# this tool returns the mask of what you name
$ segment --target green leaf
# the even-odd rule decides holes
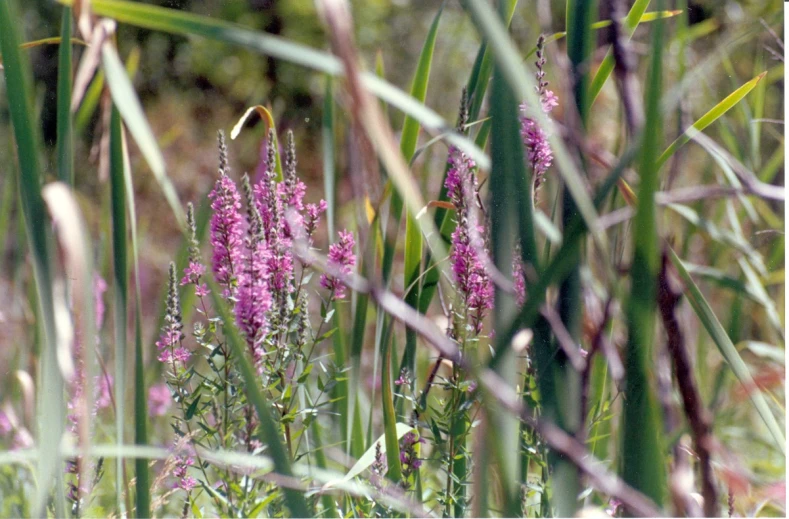
[[[769,407],[766,400],[753,379],[748,368],[723,327],[682,262],[673,249],[669,248],[671,259],[687,289],[685,294],[699,319],[735,375],[745,388],[754,406],[761,417],[781,453],[786,455],[786,442],[783,431]]]
[[[0,2],[0,49],[4,62],[4,71],[10,116],[13,128],[19,165],[18,187],[27,240],[30,246],[38,305],[38,314],[42,320],[41,326],[44,332],[44,347],[39,358],[40,366],[37,391],[38,405],[37,444],[41,446],[41,455],[38,461],[37,488],[33,515],[44,516],[52,482],[55,477],[62,479],[62,460],[58,448],[64,428],[65,417],[63,397],[64,385],[63,378],[57,363],[57,340],[53,301],[51,262],[48,240],[49,235],[45,209],[41,195],[41,172],[39,162],[40,149],[33,124],[34,116],[33,106],[29,97],[33,91],[29,65],[20,51],[20,40],[18,32],[20,25],[15,1]],[[63,485],[57,485],[55,491],[55,515],[65,516],[65,498]]]
[[[166,173],[165,162],[133,86],[115,49],[106,42],[102,48],[102,61],[107,83],[110,89],[111,96],[132,136],[146,160],[168,203],[181,230],[186,230],[185,213],[174,186]]]
[[[700,118],[671,144],[660,156],[657,160],[658,169],[681,147],[736,105],[749,93],[750,93],[767,73],[763,72],[746,83],[737,89],[724,99],[717,104]]]
[[[392,356],[390,350],[391,344],[388,332],[383,340],[381,353],[382,361],[382,368],[381,372],[382,382],[381,392],[384,429],[384,435],[387,459],[388,471],[387,475],[390,480],[399,485],[402,478],[401,464],[400,463],[399,439],[393,399],[391,362]]]
[[[386,453],[385,434],[379,437],[371,446],[357,461],[340,481],[350,481],[372,465],[375,461],[376,446],[380,443],[382,453]],[[398,441],[407,433],[414,430],[412,426],[404,423],[396,423],[395,428],[395,437]],[[329,482],[325,486],[334,486],[337,482]]]

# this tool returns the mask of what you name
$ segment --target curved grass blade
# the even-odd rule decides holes
[[[261,105],[257,105],[248,108],[232,129],[230,136],[232,140],[236,139],[244,125],[253,112],[257,112],[260,117],[266,124],[266,131],[264,135],[268,136],[270,128],[274,130],[274,142],[276,153],[276,164],[275,168],[277,173],[277,181],[281,182],[283,178],[282,164],[280,156],[278,140],[274,118],[270,111],[265,107]]]
[[[786,455],[786,442],[783,431],[769,407],[766,400],[753,379],[748,368],[725,330],[707,302],[681,260],[673,249],[669,247],[670,256],[673,264],[677,269],[687,289],[685,293],[694,311],[736,376],[746,389],[753,404],[766,426],[781,453]]]
[[[146,160],[168,203],[182,232],[186,229],[185,213],[174,186],[166,173],[165,162],[149,124],[144,114],[142,107],[121,61],[115,49],[110,44],[103,44],[102,49],[102,61],[106,79],[112,98],[120,113],[128,129]]]
[[[39,326],[44,330],[44,347],[39,359],[38,384],[38,421],[37,440],[41,450],[41,455],[38,460],[37,488],[33,511],[35,516],[44,516],[51,483],[56,476],[62,476],[62,459],[58,448],[64,428],[65,415],[63,398],[64,382],[57,364],[56,336],[48,226],[41,191],[41,176],[38,141],[33,124],[33,108],[28,96],[33,92],[29,66],[20,51],[18,30],[19,22],[15,1],[0,2],[0,47],[4,60],[4,71],[10,116],[13,127],[19,165],[19,193],[28,244],[30,245],[38,304],[38,314],[42,320]],[[63,485],[56,485],[56,516],[65,514],[65,498]]]
[[[761,73],[737,89],[707,112],[700,118],[671,144],[660,156],[657,160],[658,169],[682,146],[692,139],[743,99],[749,93],[754,89],[761,79],[765,77],[766,72]]]
[[[276,472],[284,476],[292,477],[293,473],[288,455],[282,443],[279,429],[272,417],[272,410],[261,389],[256,374],[247,356],[245,344],[233,324],[235,321],[224,299],[220,296],[221,289],[212,278],[208,282],[211,292],[211,298],[218,315],[224,323],[229,323],[223,327],[223,332],[243,377],[245,391],[249,400],[255,408],[260,424],[257,430],[257,435],[262,444],[268,446],[268,452],[273,461]],[[287,505],[293,517],[312,517],[302,493],[293,489],[283,489]]]
[[[72,45],[61,45],[59,49],[57,91],[57,129],[56,145],[58,176],[59,180],[69,185],[74,185],[73,154],[73,124],[70,106],[72,86]],[[70,7],[64,7],[62,15],[61,30],[61,39],[67,41],[71,40],[72,26],[72,13]]]
[[[385,333],[385,337],[383,341],[381,354],[382,358],[382,369],[381,373],[382,381],[381,394],[387,462],[388,468],[387,477],[396,484],[399,484],[402,478],[399,446],[397,432],[397,425],[394,407],[392,384],[392,371],[391,366],[392,354],[390,353],[391,341],[389,337],[389,333]],[[392,324],[390,320],[388,328],[391,328]]]
[[[259,53],[283,60],[334,76],[342,76],[343,68],[339,60],[333,55],[277,37],[250,30],[234,24],[172,9],[121,0],[91,0],[91,9],[96,14],[113,18],[121,22],[148,29],[182,35],[195,35],[244,47]],[[451,130],[446,121],[435,112],[393,85],[368,72],[362,72],[361,78],[366,87],[376,96],[417,119],[425,128],[438,133]],[[453,133],[446,138],[468,154],[482,169],[489,169],[490,158],[468,139]],[[75,0],[59,0],[61,4],[72,5]]]
[[[322,120],[322,141],[323,163],[324,195],[327,203],[326,218],[329,240],[333,240],[335,235],[336,193],[335,140],[335,111],[333,95],[333,80],[331,76],[327,76],[324,97],[324,102]]]

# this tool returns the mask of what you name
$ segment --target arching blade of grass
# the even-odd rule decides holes
[[[402,477],[399,446],[397,432],[397,425],[394,407],[392,384],[392,374],[391,364],[392,356],[390,352],[391,340],[388,333],[384,333],[381,355],[382,359],[382,369],[381,373],[382,379],[381,395],[382,401],[385,440],[387,461],[388,468],[387,477],[396,484],[400,482]],[[393,325],[389,320],[389,328]]]
[[[106,79],[112,98],[137,145],[145,158],[169,205],[182,231],[186,229],[185,214],[175,188],[166,173],[164,159],[129,78],[114,48],[109,44],[104,44],[102,48],[102,61]]]
[[[143,348],[142,316],[139,259],[139,251],[136,222],[136,206],[126,137],[122,135],[124,184],[128,211],[135,284],[134,300],[135,310],[134,402],[135,444],[139,446],[147,446],[148,442],[147,423],[148,417]],[[135,518],[149,518],[151,513],[150,498],[150,476],[147,462],[143,459],[135,458],[135,472],[136,478],[135,491]]]
[[[589,107],[593,104],[603,87],[605,83],[613,71],[615,62],[613,54],[610,48],[600,65],[589,87],[588,99]],[[630,39],[645,13],[650,1],[651,0],[636,0],[625,18],[623,25],[626,32]]]
[[[336,193],[335,140],[335,111],[333,95],[333,80],[331,76],[327,76],[324,97],[321,136],[322,140],[324,196],[327,203],[326,218],[329,240],[333,240],[335,235]]]
[[[767,73],[763,72],[740,87],[716,105],[699,119],[670,145],[660,156],[657,160],[658,168],[660,168],[677,150],[719,118],[743,99],[749,93],[754,89],[759,82]]]
[[[70,44],[59,46],[57,94],[57,158],[58,178],[69,185],[73,185],[74,181],[73,162],[73,126],[70,105],[72,86],[72,48]],[[70,42],[72,30],[72,13],[70,7],[63,7],[61,30],[61,39]]]
[[[119,446],[124,444],[126,386],[125,382],[127,346],[128,286],[128,261],[125,182],[124,173],[122,126],[120,113],[113,103],[110,119],[110,168],[112,243],[113,280],[112,287],[114,295],[113,306],[115,361],[115,392],[117,396],[115,404],[116,430],[116,441]],[[129,488],[126,484],[122,468],[122,460],[118,459],[116,470],[116,490],[118,502],[118,511],[122,510],[120,498],[124,493],[128,495]]]
[[[413,214],[409,212],[406,216],[404,271],[404,286],[408,288],[404,300],[412,307],[417,309],[420,290],[420,282],[423,252],[423,242],[420,228]],[[411,86],[411,95],[421,102],[425,102],[438,28],[445,3],[442,3],[433,20],[421,52]],[[410,163],[416,149],[420,128],[419,122],[408,114],[404,121],[400,144],[400,150],[406,162]],[[416,356],[417,336],[413,330],[406,328],[406,342],[400,369],[407,368],[412,375],[412,380],[416,380]],[[394,192],[392,202],[392,215],[399,222],[403,204],[399,194]],[[398,411],[402,410],[404,399],[398,399]]]
[[[766,400],[753,379],[748,368],[720,322],[705,299],[682,262],[673,249],[669,248],[670,255],[672,262],[677,269],[684,283],[687,290],[685,294],[699,319],[735,375],[744,386],[754,406],[761,417],[781,453],[786,455],[786,442],[783,431],[770,409]]]
[[[43,321],[37,324],[44,332],[43,349],[40,353],[37,380],[38,407],[37,442],[40,447],[34,515],[44,517],[46,504],[51,488],[51,484],[56,475],[62,475],[62,458],[58,450],[64,427],[65,418],[63,397],[64,381],[57,364],[56,337],[48,227],[45,210],[41,194],[41,176],[38,141],[33,124],[34,114],[31,101],[28,96],[33,92],[29,66],[20,51],[18,29],[20,25],[15,1],[0,2],[0,48],[4,61],[4,71],[10,116],[13,128],[19,166],[18,187],[27,239],[31,252],[38,305],[38,314]],[[56,515],[63,516],[66,512],[63,485],[57,485],[55,492]]]
[[[278,474],[289,477],[293,476],[289,456],[282,443],[280,431],[272,417],[272,410],[261,389],[254,369],[247,356],[245,343],[234,326],[223,326],[223,333],[231,349],[235,360],[242,375],[244,388],[249,400],[253,405],[260,423],[256,432],[260,442],[268,447],[267,451],[273,460],[275,469]],[[293,517],[312,517],[302,493],[293,489],[283,489],[287,505]],[[208,282],[211,293],[212,302],[218,315],[224,323],[235,323],[226,301],[221,297],[221,289],[212,278]]]
[[[113,18],[120,22],[148,29],[182,35],[193,35],[244,47],[259,53],[283,60],[334,76],[343,75],[343,69],[338,59],[333,55],[284,39],[247,29],[241,26],[207,17],[156,6],[120,0],[91,0],[91,9],[96,14]],[[447,122],[432,110],[391,84],[370,73],[364,72],[361,74],[364,85],[376,96],[417,119],[423,127],[439,133],[449,130]],[[447,140],[465,151],[484,169],[489,169],[490,158],[469,140],[453,133]],[[59,0],[62,4],[72,5],[75,0]]]
[[[666,478],[664,450],[662,443],[663,424],[654,389],[654,353],[653,344],[655,333],[657,290],[657,277],[659,269],[659,240],[657,228],[655,194],[658,188],[658,167],[655,158],[662,135],[662,119],[660,101],[662,88],[663,22],[657,22],[654,30],[649,72],[646,86],[644,131],[640,142],[641,150],[639,170],[640,180],[638,196],[638,206],[633,229],[634,250],[631,265],[631,293],[627,310],[628,340],[623,360],[625,367],[625,387],[621,426],[621,475],[626,482],[649,497],[659,506],[664,502],[666,491]]]
[[[275,167],[277,175],[276,181],[280,183],[283,179],[282,163],[279,150],[278,137],[274,119],[269,109],[261,105],[257,105],[248,108],[231,130],[230,136],[232,140],[236,139],[244,125],[253,112],[256,112],[265,123],[267,132],[263,135],[265,140],[268,136],[269,130],[274,129],[274,138],[276,163]]]

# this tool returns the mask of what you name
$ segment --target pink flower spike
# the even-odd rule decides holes
[[[343,274],[348,275],[352,273],[352,268],[356,263],[356,258],[353,250],[355,243],[354,237],[352,233],[348,231],[340,231],[338,241],[330,246],[328,257],[328,264],[330,268],[337,270]],[[335,277],[325,272],[321,277],[320,284],[325,288],[333,291],[335,300],[343,299],[345,296],[345,286]]]

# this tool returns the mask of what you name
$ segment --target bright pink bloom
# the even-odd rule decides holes
[[[241,199],[236,184],[224,173],[216,182],[214,189],[209,195],[213,212],[210,224],[210,240],[213,250],[213,262],[212,266],[217,282],[225,286],[229,296],[231,284],[238,274],[242,254],[243,236],[243,220],[241,214]]]
[[[337,270],[341,273],[347,275],[352,274],[352,268],[356,263],[356,258],[353,250],[355,243],[354,237],[352,233],[348,231],[340,231],[338,241],[329,247],[328,262],[329,267]],[[321,276],[320,283],[324,288],[334,291],[334,300],[344,299],[345,295],[345,286],[335,277],[330,274],[325,273]]]

